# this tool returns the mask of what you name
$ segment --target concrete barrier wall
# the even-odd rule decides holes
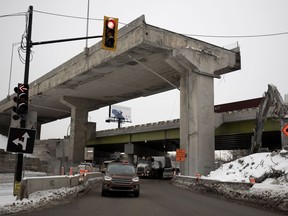
[[[103,176],[103,174],[99,172],[89,172],[89,174],[88,172],[86,176],[84,176],[84,182],[89,181],[87,180],[91,179]]]
[[[79,175],[71,176],[55,176],[35,177],[30,177],[24,178],[21,182],[21,188],[20,199],[27,198],[28,198],[30,194],[39,191],[54,189],[59,189],[64,187],[69,188],[74,187],[83,183],[84,183],[90,179],[98,177],[100,177],[103,175],[99,172],[92,173],[94,172],[90,173],[86,173],[88,174],[84,177],[84,181],[79,181],[80,176]]]
[[[74,187],[78,185],[79,185],[79,176],[69,176],[70,180],[70,187]]]

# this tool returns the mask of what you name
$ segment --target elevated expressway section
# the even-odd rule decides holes
[[[174,151],[180,147],[180,119],[177,119],[169,121],[164,121],[115,129],[99,131],[96,132],[96,138],[88,141],[86,146],[94,147],[95,151],[117,151],[124,152],[126,143],[133,143],[138,151],[139,155],[152,154],[156,152]],[[245,149],[249,150],[251,146],[251,141],[255,127],[257,110],[262,98],[248,100],[214,106],[215,112],[215,150],[228,150]],[[271,118],[271,110],[265,124],[262,139],[262,147],[272,149],[281,149],[281,130],[280,121]]]
[[[71,116],[69,161],[74,162],[84,161],[84,149],[87,140],[91,138],[91,131],[96,131],[96,123],[88,123],[88,113],[99,108],[136,98],[143,97],[174,89],[180,89],[180,141],[181,148],[186,149],[189,157],[182,165],[184,174],[193,175],[199,172],[205,174],[210,172],[214,167],[214,143],[214,78],[218,78],[222,75],[241,69],[241,60],[239,47],[230,50],[151,25],[145,23],[145,17],[141,16],[124,27],[120,29],[118,35],[117,50],[112,52],[101,49],[102,40],[38,79],[29,84],[29,112],[37,113],[37,133],[39,137],[42,124]],[[14,106],[13,95],[0,102],[0,133],[7,135],[9,130],[12,106]]]

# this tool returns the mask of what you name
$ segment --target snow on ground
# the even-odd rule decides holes
[[[175,183],[177,185],[192,191],[204,193],[222,197],[226,199],[233,200],[237,202],[245,203],[267,209],[288,214],[288,151],[282,149],[280,152],[266,153],[259,153],[250,155],[222,165],[219,169],[213,171],[207,176],[201,176],[201,179],[208,180],[218,180],[216,181],[199,181],[199,183],[193,181],[191,176],[183,176],[185,181],[176,178]],[[254,178],[256,182],[251,188],[249,184],[243,185],[237,183],[250,183],[250,177]]]
[[[18,200],[11,194],[7,194],[3,196],[0,196],[1,199],[0,204],[0,215],[7,215],[25,211],[30,211],[34,209],[41,208],[54,205],[58,205],[76,197],[80,192],[86,191],[89,186],[90,182],[86,182],[86,184],[81,185],[71,188],[63,188],[36,192],[29,195],[29,199]],[[13,192],[13,188],[10,187],[10,185],[6,184],[7,188],[9,188],[11,193]],[[98,179],[93,179],[90,181],[94,181]],[[0,192],[2,193],[2,188]],[[5,188],[4,191],[5,193]]]
[[[245,157],[241,158],[229,163],[223,164],[220,168],[215,171],[212,171],[206,178],[222,181],[239,182],[249,182],[249,178],[253,177],[257,180],[261,181],[261,178],[265,178],[263,180],[270,176],[274,177],[288,175],[288,153],[286,150],[282,150],[278,153],[260,153],[249,155]]]
[[[282,150],[277,153],[259,153],[246,156],[247,157],[240,158],[232,162],[224,164],[218,169],[212,172],[207,176],[203,178],[227,182],[250,182],[250,177],[254,178],[256,182],[248,191],[236,191],[235,196],[239,196],[242,201],[256,204],[271,209],[287,213],[288,211],[288,151]],[[223,190],[223,194],[227,194],[224,188]],[[228,196],[233,196],[233,194]]]
[[[6,150],[8,139],[9,138],[0,134],[0,149],[2,149]]]

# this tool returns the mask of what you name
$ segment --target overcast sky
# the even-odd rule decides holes
[[[177,1],[167,0],[148,0],[144,1],[126,0],[116,0],[104,1],[90,0],[90,18],[94,18],[89,23],[89,36],[101,35],[104,15],[117,17],[121,23],[120,28],[144,14],[147,23],[156,26],[178,33],[184,34],[220,46],[226,46],[238,42],[241,50],[242,66],[241,70],[224,75],[219,79],[215,79],[214,86],[215,104],[226,103],[260,97],[267,89],[269,83],[275,84],[282,96],[288,93],[288,71],[287,67],[288,57],[288,0],[243,0],[239,1],[233,0],[181,0]],[[34,6],[32,37],[33,42],[66,38],[86,36],[86,20],[46,14],[51,13],[86,18],[88,0],[0,0],[0,54],[1,60],[0,69],[1,77],[0,82],[1,86],[0,101],[13,92],[13,88],[24,80],[24,66],[19,59],[17,49],[19,45],[13,47],[14,54],[11,58],[13,44],[21,41],[21,37],[25,28],[25,16],[3,16],[27,11],[30,5]],[[165,93],[149,97],[136,99],[119,104],[123,106],[131,107],[133,124],[123,124],[127,126],[179,118],[179,90],[174,90]],[[37,46],[33,47],[33,58],[30,64],[29,83],[47,73],[62,63],[83,51],[87,41],[78,41],[65,43]],[[42,126],[41,138],[63,138],[69,131],[70,118]],[[117,124],[104,122],[108,115],[108,107],[89,113],[89,121],[97,122],[97,130],[109,128],[116,128]],[[194,35],[219,36],[239,36],[234,38],[224,37],[200,37]],[[95,44],[100,39],[94,39],[88,41],[88,46]],[[9,90],[9,83],[11,59],[12,63],[11,81]]]

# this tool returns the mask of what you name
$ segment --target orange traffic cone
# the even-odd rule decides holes
[[[250,177],[249,180],[250,180],[250,184],[253,185],[256,183],[256,182],[254,177]]]

